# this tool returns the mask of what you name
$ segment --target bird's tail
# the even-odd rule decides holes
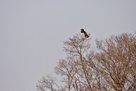
[[[90,37],[88,36],[90,35],[86,35],[86,38]]]

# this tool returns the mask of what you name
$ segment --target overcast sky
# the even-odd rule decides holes
[[[89,33],[91,34],[92,42],[92,46],[96,38],[103,39],[108,37],[112,35],[116,35],[127,32],[132,33],[136,32],[136,0],[0,0],[0,91],[36,91],[36,86],[38,82],[42,77],[47,75],[53,73],[53,68],[61,58],[65,58],[65,53],[61,50],[63,50],[63,41],[67,40],[70,37],[76,34],[80,33],[80,29],[83,28]]]

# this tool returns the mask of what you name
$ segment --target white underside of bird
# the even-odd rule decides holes
[[[85,34],[83,33],[80,34],[82,35],[80,36],[85,37]]]

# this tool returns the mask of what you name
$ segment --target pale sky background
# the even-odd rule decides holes
[[[92,42],[93,46],[96,38],[102,39],[110,36],[114,34],[115,35],[127,32],[130,33],[134,33],[136,30],[136,0],[0,0],[0,91],[36,91],[36,86],[38,82],[42,77],[47,75],[53,73],[54,67],[61,58],[65,58],[65,53],[61,50],[63,50],[63,42],[73,35],[80,33],[80,29],[83,28],[89,33],[91,34]]]

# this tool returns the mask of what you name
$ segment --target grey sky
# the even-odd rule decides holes
[[[63,50],[62,52],[63,46],[63,41],[67,40],[71,36],[75,34],[80,33],[80,29],[83,28],[89,33],[91,34],[92,40],[92,44],[96,38],[102,39],[108,37],[113,34],[120,34],[125,32],[132,33],[136,32],[136,0],[0,0],[0,91],[36,91],[36,87],[37,81],[41,79],[41,77],[51,73],[53,73],[53,68],[58,60],[65,57]]]

